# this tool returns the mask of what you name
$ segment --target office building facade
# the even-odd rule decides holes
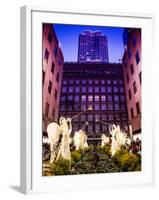
[[[123,34],[123,38],[125,49],[123,59],[122,61],[123,65],[123,72],[125,88],[126,93],[126,97],[128,113],[128,118],[129,122],[132,126],[133,134],[139,137],[141,136],[141,71],[142,73],[141,66],[142,62],[141,55],[141,29],[125,29]]]
[[[108,55],[108,48],[107,39],[106,35],[105,35],[100,31],[92,31],[88,30],[83,32],[79,35],[78,54],[78,62],[82,63],[89,62],[109,62]]]
[[[89,138],[100,138],[102,133],[110,135],[109,134],[108,124],[114,124],[119,125],[123,130],[128,131],[128,121],[126,101],[124,85],[123,76],[122,65],[117,63],[112,64],[104,63],[74,63],[69,62],[64,64],[64,69],[62,87],[61,97],[60,104],[60,112],[58,116],[73,117],[80,113],[80,115],[72,119],[73,133],[78,130],[84,128]],[[92,109],[87,111],[87,112],[81,113],[82,112],[88,109],[91,105]]]
[[[63,55],[52,24],[43,24],[42,43],[42,65],[43,63],[42,70],[42,105],[43,129],[43,133],[46,132],[46,128],[48,124],[49,123],[54,121],[57,122],[58,118],[59,109],[61,86],[62,82],[63,66],[64,60]]]

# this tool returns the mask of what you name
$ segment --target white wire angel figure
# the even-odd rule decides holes
[[[121,149],[122,146],[125,146],[130,145],[131,141],[125,132],[124,132],[120,130],[120,126],[119,125],[117,126],[113,124],[110,128],[109,126],[109,131],[112,136],[111,152],[112,156],[114,156],[115,152]]]
[[[111,139],[104,134],[102,134],[101,139],[101,147],[103,147],[107,144],[109,144],[110,140]]]

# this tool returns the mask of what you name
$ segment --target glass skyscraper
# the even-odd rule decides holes
[[[89,62],[109,62],[108,55],[108,46],[107,39],[106,35],[105,35],[100,31],[93,31],[87,30],[83,32],[79,35],[78,56],[78,62],[82,63]]]

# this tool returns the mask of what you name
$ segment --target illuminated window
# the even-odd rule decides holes
[[[93,101],[93,96],[91,95],[88,96],[88,101]]]
[[[100,110],[100,105],[96,103],[95,104],[95,110]]]
[[[86,87],[83,86],[82,88],[82,92],[85,93],[86,91]]]
[[[119,98],[116,94],[114,97],[114,101],[117,101],[115,102],[119,101]]]
[[[82,101],[86,101],[86,95],[82,95]]]
[[[80,87],[75,87],[75,92],[78,93],[80,92]]]
[[[62,92],[65,93],[66,93],[67,88],[66,87],[62,87]]]
[[[114,87],[114,92],[117,93],[118,92],[118,88],[116,87]]]
[[[92,93],[93,92],[93,88],[91,87],[92,86],[88,87],[88,92]]]
[[[108,95],[108,101],[112,101],[112,96],[110,95]]]
[[[105,92],[106,90],[106,88],[105,87],[101,87],[101,92]]]
[[[95,87],[95,92],[99,92],[99,87]]]
[[[72,93],[73,91],[73,87],[69,87],[69,93]]]
[[[110,87],[107,88],[108,93],[111,93],[112,92],[112,88]]]
[[[95,95],[95,101],[99,101],[99,95]]]
[[[102,95],[101,97],[101,101],[106,101],[106,96]]]
[[[102,102],[101,106],[101,110],[106,110],[106,104],[103,104]]]

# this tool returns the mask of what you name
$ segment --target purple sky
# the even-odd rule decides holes
[[[64,56],[64,60],[67,61],[77,61],[78,51],[78,40],[79,34],[85,30],[93,30],[91,31],[99,30],[107,36],[108,44],[108,48],[109,62],[119,62],[119,59],[122,59],[124,49],[122,36],[123,32],[123,28],[115,27],[94,26],[76,25],[56,24],[55,24],[53,24],[58,39],[61,45],[62,51]]]

